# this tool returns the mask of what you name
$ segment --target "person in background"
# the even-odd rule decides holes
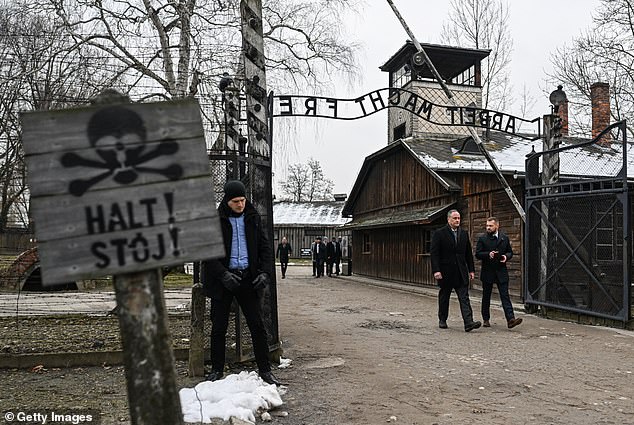
[[[339,276],[340,272],[340,266],[342,255],[342,251],[341,238],[340,236],[338,240],[334,237],[333,236],[332,241],[332,242],[334,246],[334,252],[333,263],[335,266],[335,272],[336,276]]]
[[[514,312],[509,293],[509,276],[507,268],[508,261],[512,258],[513,254],[509,238],[506,234],[499,229],[499,220],[495,217],[489,217],[486,222],[486,233],[480,236],[476,245],[476,257],[482,261],[480,277],[483,287],[481,310],[484,327],[490,327],[490,303],[494,282],[497,286],[508,327],[510,329],[522,323],[522,319],[514,317]]]
[[[262,315],[261,302],[263,291],[270,282],[272,259],[272,248],[259,214],[255,208],[246,198],[246,189],[242,181],[230,180],[224,185],[224,196],[218,208],[218,212],[225,249],[225,257],[202,262],[201,276],[205,294],[211,298],[211,356],[212,370],[205,380],[215,381],[224,377],[226,338],[232,301],[235,297],[243,313],[250,332],[259,375],[267,384],[282,385],[271,372],[267,334]]]
[[[331,241],[326,238],[327,241],[326,246],[326,272],[328,277],[332,277],[332,272],[334,260],[334,243],[335,239],[333,236],[332,241]]]
[[[326,247],[324,243],[323,244],[322,239],[319,235],[315,240],[315,244],[313,246],[313,258],[315,263],[316,273],[316,278],[322,277],[324,273],[324,263],[326,259]]]
[[[431,244],[431,259],[433,276],[440,288],[438,299],[439,307],[438,311],[439,325],[440,329],[446,329],[449,310],[450,294],[455,290],[458,298],[465,331],[469,332],[480,327],[482,322],[473,320],[473,314],[468,294],[469,283],[474,277],[475,273],[472,249],[468,233],[460,228],[461,215],[457,210],[453,209],[447,213],[447,225],[436,230],[433,234]]]
[[[292,251],[291,245],[288,242],[286,237],[283,237],[281,243],[279,243],[277,249],[276,254],[276,258],[279,258],[281,267],[282,279],[285,279],[287,269],[289,260],[289,256],[291,255]]]
[[[317,237],[315,237],[315,239],[311,244],[310,251],[311,249],[312,269],[312,276],[315,277],[317,273],[317,260],[315,252],[315,246],[317,243]]]

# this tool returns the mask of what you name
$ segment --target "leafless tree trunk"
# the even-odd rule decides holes
[[[449,20],[443,27],[441,38],[443,42],[448,44],[479,49],[491,49],[491,53],[482,63],[482,78],[483,96],[482,107],[498,110],[503,110],[507,108],[510,93],[509,70],[513,45],[509,29],[509,14],[508,7],[499,0],[451,0]]]

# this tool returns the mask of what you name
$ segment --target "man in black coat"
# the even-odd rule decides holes
[[[313,260],[315,264],[316,270],[316,277],[318,278],[323,276],[324,272],[324,263],[327,257],[326,246],[322,241],[322,237],[317,237],[315,243],[312,248]]]
[[[473,320],[473,314],[468,293],[469,281],[473,279],[475,274],[472,250],[468,233],[460,228],[460,214],[457,210],[453,209],[447,213],[447,225],[435,231],[432,237],[431,246],[431,255],[432,271],[439,287],[439,295],[438,299],[439,305],[438,315],[440,328],[446,330],[451,292],[455,290],[459,301],[461,313],[464,323],[465,332],[469,332],[480,327],[482,322]]]
[[[340,273],[340,266],[342,255],[341,238],[340,236],[338,240],[334,238],[333,236],[332,241],[334,248],[333,264],[335,265],[335,274],[338,276]]]
[[[235,297],[242,310],[251,334],[255,357],[260,377],[269,384],[280,384],[272,373],[268,355],[269,351],[267,334],[262,316],[260,301],[264,288],[269,284],[273,260],[271,247],[259,213],[247,199],[245,186],[239,181],[226,182],[224,189],[224,197],[218,208],[220,222],[226,254],[224,258],[205,261],[202,265],[202,279],[204,292],[212,300],[211,318],[212,322],[211,341],[211,352],[212,372],[207,376],[207,380],[214,381],[222,378],[224,373],[226,337],[232,301]]]
[[[279,243],[277,249],[276,254],[276,258],[279,258],[281,267],[282,279],[285,279],[285,276],[289,261],[289,257],[292,252],[292,247],[288,242],[286,237],[283,237],[281,243]]]
[[[499,220],[495,217],[489,217],[486,222],[486,233],[478,238],[476,249],[476,257],[482,261],[480,278],[482,282],[483,288],[481,311],[484,323],[483,327],[490,327],[490,301],[494,283],[498,284],[497,285],[508,328],[512,328],[518,325],[522,322],[522,318],[515,318],[513,309],[508,290],[509,284],[509,276],[507,268],[507,262],[512,258],[513,254],[510,242],[508,236],[499,229]]]
[[[333,236],[332,241],[328,240],[326,244],[326,272],[329,278],[332,276],[334,260],[335,252],[335,247],[334,243],[336,240]]]

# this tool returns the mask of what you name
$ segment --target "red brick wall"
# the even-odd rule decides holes
[[[12,289],[18,289],[18,286],[23,284],[28,274],[33,270],[33,266],[39,262],[39,257],[37,247],[34,247],[20,254],[13,263],[0,277],[2,286]]]
[[[591,86],[592,121],[592,138],[594,138],[610,124],[610,103],[609,84],[597,82]],[[605,139],[603,143],[609,143],[609,139]]]

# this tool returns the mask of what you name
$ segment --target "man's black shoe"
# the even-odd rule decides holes
[[[442,320],[440,320],[439,323],[439,328],[443,329],[447,329],[448,327],[446,321]]]
[[[272,374],[273,373],[269,371],[267,372],[263,372],[259,374],[259,375],[263,381],[269,384],[273,384],[278,386],[283,384]]]
[[[223,372],[221,371],[212,371],[211,373],[207,375],[206,380],[211,382],[216,381],[222,378],[223,376]]]
[[[475,329],[477,329],[481,327],[481,322],[479,321],[475,321],[465,325],[465,332],[469,332]]]

